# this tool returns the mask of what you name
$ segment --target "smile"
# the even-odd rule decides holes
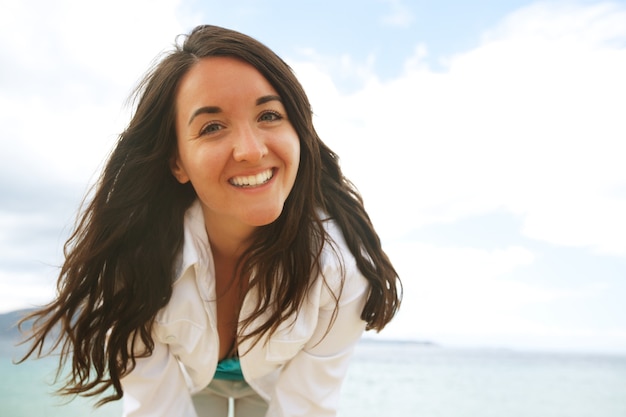
[[[272,168],[255,175],[245,176],[240,176],[234,177],[229,180],[229,183],[237,187],[254,187],[262,185],[266,183],[272,179],[274,172]]]

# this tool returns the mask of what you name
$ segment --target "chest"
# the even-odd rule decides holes
[[[234,355],[237,349],[236,342],[239,316],[243,300],[247,286],[247,280],[243,279],[235,273],[235,268],[234,264],[228,263],[216,263],[215,274],[216,315],[219,343],[219,358],[220,360]]]

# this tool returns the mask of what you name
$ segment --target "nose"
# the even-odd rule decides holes
[[[241,128],[237,133],[233,149],[233,158],[239,162],[245,161],[250,162],[256,162],[262,159],[267,153],[267,149],[262,134],[251,127],[246,126]]]

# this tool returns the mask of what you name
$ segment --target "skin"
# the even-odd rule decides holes
[[[181,80],[176,99],[177,152],[171,163],[172,173],[180,183],[191,182],[201,203],[215,264],[217,300],[218,329],[220,338],[220,359],[232,353],[237,327],[238,316],[247,280],[235,275],[235,266],[255,228],[275,221],[281,213],[285,202],[294,184],[298,169],[300,149],[298,136],[290,122],[280,98],[275,90],[255,68],[245,62],[229,57],[202,58]]]

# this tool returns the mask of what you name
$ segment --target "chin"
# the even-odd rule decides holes
[[[268,210],[262,212],[256,211],[253,213],[249,213],[248,220],[249,224],[253,226],[265,226],[270,224],[276,221],[280,216],[282,212],[282,206],[281,209]]]

